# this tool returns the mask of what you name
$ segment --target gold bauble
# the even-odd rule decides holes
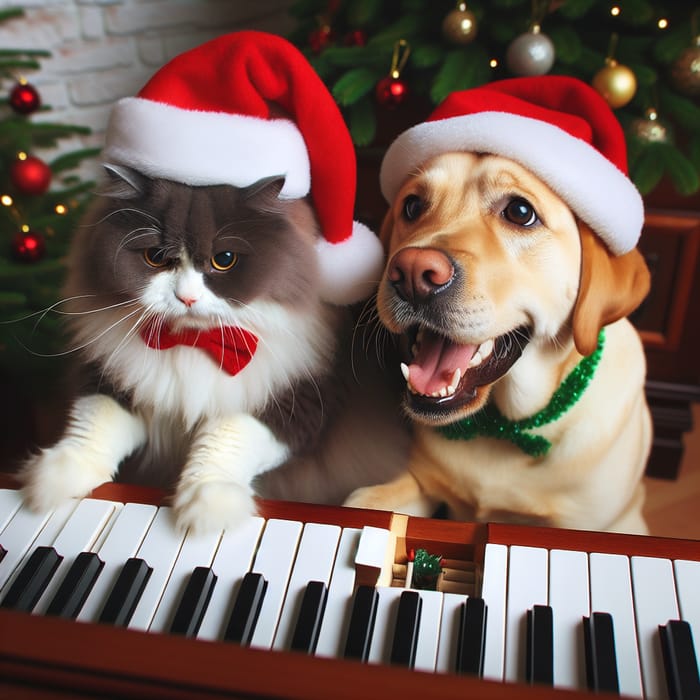
[[[686,96],[693,97],[700,95],[700,45],[696,45],[685,49],[676,60],[671,67],[671,79],[675,87]],[[700,36],[695,40],[700,44]]]
[[[447,14],[443,21],[442,28],[443,35],[450,43],[461,45],[470,43],[476,38],[477,32],[477,28],[476,19],[473,13],[466,8],[466,3],[459,3],[458,7]]]
[[[612,59],[607,59],[605,67],[598,71],[593,78],[592,85],[603,97],[611,108],[615,109],[624,106],[630,102],[636,93],[637,83],[635,75],[632,70]]]
[[[639,140],[646,143],[668,143],[670,139],[669,132],[663,123],[659,121],[657,113],[654,109],[648,109],[644,118],[639,118],[632,121],[630,125],[630,133]]]

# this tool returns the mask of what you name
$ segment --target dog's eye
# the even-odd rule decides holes
[[[520,198],[514,198],[507,205],[503,212],[503,216],[510,222],[516,225],[527,227],[536,224],[539,220],[537,214],[531,204],[524,199]]]
[[[404,218],[408,221],[412,221],[418,218],[422,212],[424,207],[424,204],[420,197],[416,195],[408,195],[404,200],[402,213]]]

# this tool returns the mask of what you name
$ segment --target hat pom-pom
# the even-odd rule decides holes
[[[384,251],[378,238],[367,226],[355,221],[350,237],[338,243],[331,243],[323,237],[315,243],[320,274],[321,295],[324,300],[335,305],[348,305],[367,299],[376,291],[384,265]]]

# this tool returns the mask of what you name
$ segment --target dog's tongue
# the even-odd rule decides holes
[[[409,366],[409,381],[416,392],[429,396],[449,385],[456,369],[460,368],[463,377],[471,360],[478,348],[478,345],[459,345],[436,333],[425,330],[412,362]]]

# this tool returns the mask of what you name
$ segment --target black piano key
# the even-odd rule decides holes
[[[616,657],[613,618],[609,613],[593,612],[591,617],[583,617],[587,683],[589,690],[596,692],[607,692],[619,694],[619,682]]]
[[[469,597],[461,607],[459,637],[456,664],[456,673],[471,674],[481,677],[483,673],[483,667],[485,648],[487,613],[487,606],[482,598]]]
[[[102,623],[109,624],[125,628],[129,623],[153,570],[143,559],[135,558],[130,558],[125,563],[101,611],[98,621]]]
[[[27,612],[31,612],[37,603],[63,558],[53,547],[41,546],[35,549],[20,571],[4,597],[0,607],[13,609]]]
[[[210,567],[196,567],[190,577],[177,608],[169,632],[189,637],[196,636],[210,600],[217,580],[217,576]]]
[[[392,664],[401,665],[410,668],[414,666],[420,623],[422,600],[418,592],[407,590],[402,593],[399,600],[399,605],[395,627],[390,658]]]
[[[553,615],[551,606],[536,605],[531,609],[527,611],[526,677],[529,683],[553,685]]]
[[[358,587],[355,593],[348,629],[344,653],[344,658],[356,659],[364,662],[368,659],[378,605],[378,591],[372,586],[363,585]]]
[[[311,655],[315,652],[328,593],[326,583],[319,581],[310,581],[305,590],[295,627],[290,648],[295,651],[300,651]]]
[[[7,551],[1,544],[0,547],[0,561],[1,563],[7,553]]]
[[[691,628],[687,621],[671,620],[664,626],[659,626],[666,678],[670,700],[687,700],[700,698],[700,681],[697,658]]]
[[[224,636],[224,640],[245,645],[250,644],[255,629],[268,583],[260,573],[247,572],[243,578],[230,617]]]
[[[46,614],[71,619],[75,619],[80,611],[96,580],[104,565],[96,553],[92,552],[81,552],[75,559],[47,608]]]

